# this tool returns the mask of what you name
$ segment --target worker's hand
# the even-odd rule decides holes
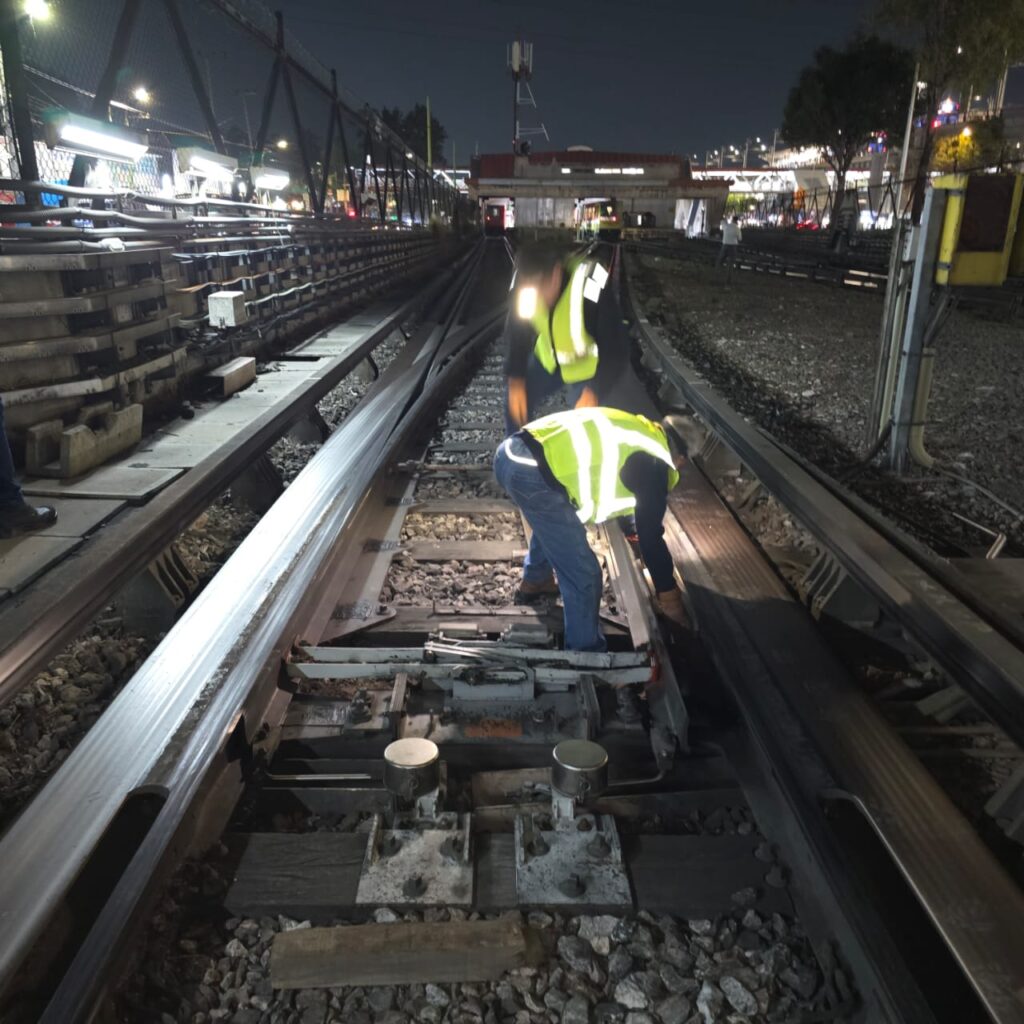
[[[685,455],[677,454],[673,456],[673,462],[677,471],[681,470],[687,463],[687,458]]]
[[[599,404],[597,396],[593,389],[585,386],[582,390],[580,396],[575,405],[576,408],[597,407]]]
[[[518,427],[522,427],[526,423],[528,412],[527,394],[525,380],[521,377],[510,377],[508,383],[508,411],[511,418]]]

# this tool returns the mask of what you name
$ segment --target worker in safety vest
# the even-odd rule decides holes
[[[599,626],[599,610],[603,587],[602,571],[588,541],[586,525],[634,514],[640,551],[655,587],[661,612],[683,626],[688,622],[662,530],[667,494],[678,482],[683,456],[673,456],[663,426],[644,417],[605,407],[584,407],[552,414],[529,423],[499,444],[494,461],[495,477],[518,506],[533,530],[516,603],[525,603],[560,592],[563,601],[566,649],[601,652],[607,648]]]
[[[557,250],[540,245],[527,245],[517,253],[512,302],[505,328],[508,386],[506,408],[506,433],[511,433],[535,416],[540,403],[564,387],[572,404],[579,407],[610,405],[655,415],[654,409],[620,393],[624,381],[629,378],[629,338],[605,266],[594,258],[562,260]],[[634,387],[633,394],[643,395],[641,388]],[[640,402],[649,402],[645,395]]]

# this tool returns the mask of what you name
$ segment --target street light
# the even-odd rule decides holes
[[[287,139],[281,138],[276,141],[276,147],[280,150],[286,150],[289,144]]]
[[[132,96],[137,102],[143,105],[149,105],[152,101],[152,95],[145,85],[138,85],[133,91]]]

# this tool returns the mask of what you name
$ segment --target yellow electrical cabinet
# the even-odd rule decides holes
[[[949,174],[932,179],[932,187],[948,191],[936,276],[936,283],[965,286],[1001,286],[1006,279],[1013,263],[1017,274],[1024,269],[1024,232],[1017,230],[1020,221],[1023,176],[1012,174]]]

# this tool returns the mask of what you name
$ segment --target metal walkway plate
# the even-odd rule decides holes
[[[141,503],[166,486],[183,473],[183,468],[145,468],[122,464],[104,466],[81,479],[69,481],[36,479],[27,481],[23,486],[24,493],[29,496],[54,497],[87,497],[121,499],[130,502]]]

